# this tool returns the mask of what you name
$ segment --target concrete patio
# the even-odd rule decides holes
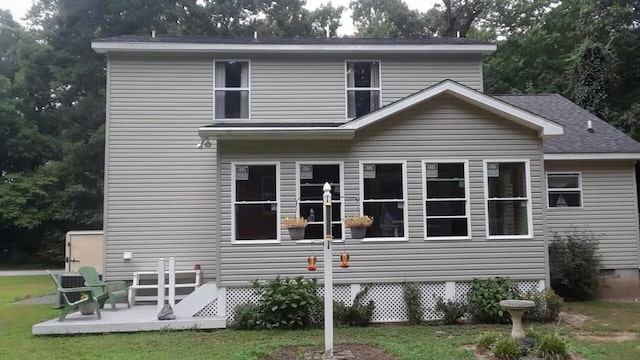
[[[113,310],[108,306],[101,310],[101,320],[95,315],[83,315],[77,312],[68,315],[63,322],[59,322],[57,318],[33,325],[32,330],[32,335],[86,334],[97,333],[131,332],[148,331],[173,330],[200,329],[214,329],[227,327],[225,317],[179,317],[175,320],[157,320],[158,311],[156,305],[143,305],[127,308],[125,304],[117,304],[117,311]]]

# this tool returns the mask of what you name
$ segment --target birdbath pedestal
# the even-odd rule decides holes
[[[532,301],[524,300],[502,300],[499,304],[502,308],[510,313],[512,321],[513,326],[512,327],[511,337],[516,340],[521,340],[525,338],[525,335],[522,326],[522,316],[527,309],[533,308],[536,304]]]

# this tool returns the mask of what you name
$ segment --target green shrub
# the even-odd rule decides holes
[[[532,309],[526,311],[523,318],[530,320],[545,322],[556,320],[559,314],[561,308],[564,302],[562,298],[556,294],[553,290],[547,290],[540,292],[528,292],[521,295],[521,299],[534,301],[536,306]]]
[[[514,283],[508,277],[497,277],[488,279],[474,279],[471,285],[471,289],[468,295],[467,311],[477,320],[481,322],[494,323],[507,323],[510,319],[509,313],[503,310],[498,304],[501,300],[518,298],[518,292]]]
[[[500,335],[499,333],[492,331],[493,332],[489,332],[482,334],[476,338],[475,343],[479,349],[483,351],[487,351],[487,350],[491,349],[492,345],[499,339]]]
[[[258,302],[259,310],[262,314],[263,319],[263,323],[266,328],[299,328],[308,326],[312,323],[311,318],[311,312],[319,302],[319,298],[317,295],[317,281],[314,279],[305,279],[301,276],[293,279],[287,277],[283,279],[278,276],[274,279],[269,281],[264,285],[257,280],[252,283],[255,288],[265,288]]]
[[[259,306],[256,304],[248,303],[244,303],[246,304],[241,304],[235,307],[235,316],[233,321],[230,326],[235,329],[242,330],[253,330],[261,328],[264,325],[262,320],[263,316]]]
[[[599,284],[599,273],[601,258],[598,251],[599,238],[591,231],[578,231],[574,229],[562,235],[555,233],[554,238],[549,247],[550,275],[551,286],[557,294],[570,301],[580,301],[592,299]]]
[[[466,313],[466,306],[462,303],[453,300],[449,300],[445,301],[441,298],[438,298],[436,302],[435,310],[442,314],[441,322],[444,324],[451,325],[458,324],[460,319],[464,317]]]
[[[419,324],[423,320],[424,312],[421,304],[420,297],[420,292],[416,284],[412,283],[403,283],[403,297],[407,310],[408,316],[408,320],[409,324],[414,325]]]
[[[518,360],[523,353],[520,344],[515,340],[509,337],[504,337],[497,340],[492,346],[492,350],[494,354],[498,359],[505,360]]]
[[[545,336],[544,333],[543,333],[538,330],[531,328],[530,328],[525,331],[525,333],[526,337],[535,339],[538,342]]]
[[[364,304],[364,298],[368,292],[369,289],[366,285],[355,297],[352,305],[350,306],[340,302],[334,302],[334,323],[338,326],[359,326],[363,327],[369,325],[375,308],[374,302],[371,300]]]
[[[561,338],[556,335],[550,335],[542,338],[539,346],[537,352],[537,356],[541,357],[545,359],[556,360],[561,360],[570,358],[568,348],[568,344],[565,340]]]

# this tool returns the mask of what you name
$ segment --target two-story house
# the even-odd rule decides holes
[[[612,274],[624,274],[638,288],[638,215],[634,164],[640,156],[640,144],[559,95],[490,96],[483,93],[482,57],[496,50],[495,44],[467,39],[272,39],[157,36],[123,36],[93,41],[93,50],[107,55],[107,113],[104,226],[105,242],[105,278],[130,280],[133,271],[154,270],[157,258],[175,256],[179,269],[201,264],[206,279],[215,282],[220,291],[216,310],[232,317],[234,305],[255,299],[248,281],[284,276],[322,277],[322,183],[332,185],[336,300],[349,300],[362,284],[370,284],[369,296],[377,302],[373,321],[400,321],[407,318],[402,299],[402,282],[419,282],[429,318],[436,316],[432,306],[436,297],[462,298],[474,277],[510,276],[524,291],[549,287],[548,244],[554,231],[591,230],[600,235],[604,268]],[[375,221],[362,240],[352,240],[340,219],[355,214],[373,215]],[[281,217],[311,217],[304,240],[291,240],[281,225]],[[319,274],[307,272],[307,256],[319,255]],[[340,269],[338,254],[344,250],[351,255],[350,268]],[[123,252],[132,252],[132,259],[123,259]]]

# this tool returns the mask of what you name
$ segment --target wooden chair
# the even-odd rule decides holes
[[[82,305],[91,303],[95,306],[96,310],[97,318],[101,320],[101,317],[98,300],[94,292],[93,288],[89,287],[63,288],[60,284],[56,276],[48,270],[46,271],[50,276],[57,287],[57,291],[61,294],[65,302],[64,307],[58,321],[62,322],[68,314],[76,310]],[[67,294],[74,292],[81,292],[87,295],[87,297],[83,298],[81,296],[80,300],[73,302],[69,301]]]
[[[126,301],[128,307],[130,307],[128,299],[128,291],[124,281],[118,281],[104,282],[99,278],[96,268],[89,266],[83,266],[78,269],[79,272],[85,280],[85,286],[92,288],[99,303],[99,307],[102,308],[107,300],[111,305],[114,311],[116,308],[116,303],[117,299],[124,298]]]

